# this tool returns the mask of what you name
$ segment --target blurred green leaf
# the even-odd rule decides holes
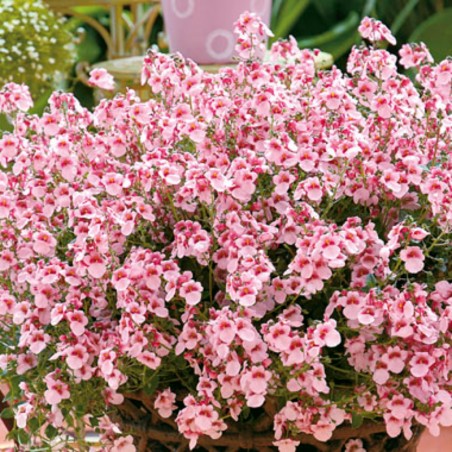
[[[273,41],[283,37],[287,36],[291,30],[293,26],[298,20],[305,10],[309,4],[311,0],[285,0],[281,5],[275,22],[273,31],[274,35]]]
[[[41,426],[41,424],[38,419],[39,418],[34,417],[28,421],[28,427],[32,433],[36,433]]]
[[[13,126],[12,125],[8,120],[5,114],[0,114],[0,137],[4,134],[2,133],[7,131],[10,132],[13,130]]]
[[[352,416],[352,428],[360,428],[362,425],[364,420],[363,416],[359,415],[360,414],[353,413]]]
[[[367,0],[364,6],[362,14],[363,17],[373,15],[375,11],[376,4],[376,0]]]
[[[391,30],[393,34],[396,34],[404,24],[419,2],[419,0],[409,0],[405,6],[403,8],[398,14],[394,20],[391,26]]]
[[[22,429],[21,429],[17,431],[17,439],[20,445],[26,445],[29,443],[30,439],[30,435]]]
[[[360,39],[359,33],[355,30],[350,32],[343,35],[339,38],[324,45],[322,49],[323,51],[331,54],[334,60],[338,59],[349,51],[355,44],[359,43]]]
[[[452,8],[447,8],[435,14],[420,24],[411,35],[408,42],[423,42],[426,44],[435,60],[436,61],[440,61],[452,55],[452,29],[451,25],[452,21]]]
[[[98,427],[99,425],[99,419],[96,417],[91,416],[89,419],[90,426],[94,428]]]
[[[0,414],[0,417],[4,419],[10,419],[14,418],[14,412],[12,408],[10,407],[8,407],[4,409],[3,410]]]
[[[58,434],[58,430],[50,424],[46,427],[45,432],[46,437],[50,439],[50,440],[54,439],[57,435]]]
[[[44,109],[47,105],[49,98],[53,91],[53,89],[49,89],[35,101],[33,108],[31,109],[29,113],[32,114],[36,114],[40,115],[43,113]]]
[[[77,61],[85,61],[91,63],[97,62],[102,54],[103,50],[101,46],[99,41],[98,34],[95,30],[91,28],[87,28],[84,33],[83,42],[77,46]]]
[[[359,39],[359,35],[356,30],[360,20],[359,14],[355,12],[351,12],[345,20],[339,23],[326,32],[309,38],[303,39],[298,41],[301,48],[318,48],[324,51],[332,54],[335,60],[349,50]]]
[[[324,20],[328,23],[334,23],[335,19],[336,19],[335,14],[336,0],[312,0],[312,3]]]

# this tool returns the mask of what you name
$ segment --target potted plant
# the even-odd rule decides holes
[[[316,72],[313,51],[299,50],[293,40],[274,43],[268,63],[255,58],[269,30],[252,14],[243,14],[238,24],[238,52],[244,61],[213,76],[190,61],[153,52],[146,59],[142,77],[154,92],[151,100],[142,103],[132,91],[103,102],[91,113],[80,106],[71,94],[55,93],[43,118],[24,114],[31,101],[25,87],[9,84],[0,93],[0,109],[15,116],[15,130],[0,138],[0,231],[0,336],[2,378],[10,387],[4,416],[14,416],[16,427],[11,434],[26,450],[55,449],[63,431],[71,433],[84,451],[87,426],[101,434],[101,451],[180,450],[197,447],[201,450],[246,449],[293,451],[300,444],[321,451],[414,451],[423,427],[437,435],[441,427],[452,423],[450,372],[452,274],[451,60],[434,65],[424,45],[402,45],[400,64],[419,69],[415,84],[397,71],[396,57],[379,47],[355,47],[350,56],[347,75],[337,69]],[[384,24],[366,18],[359,29],[370,43],[394,39]],[[108,75],[97,72],[92,83],[109,84]]]
[[[233,30],[233,24],[244,11],[249,11],[258,14],[268,26],[270,21],[272,5],[272,0],[162,0],[163,15],[168,39],[169,47],[171,52],[178,52],[200,64],[222,64],[232,62],[235,55],[234,49],[235,41]]]

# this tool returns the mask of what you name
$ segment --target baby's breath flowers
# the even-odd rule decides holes
[[[32,94],[36,98],[51,88],[55,88],[57,79],[68,70],[74,61],[74,52],[71,35],[65,27],[63,20],[53,13],[42,0],[1,0],[0,5],[0,86],[9,82],[24,83],[28,85]]]

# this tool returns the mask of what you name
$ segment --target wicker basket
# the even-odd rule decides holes
[[[161,418],[153,407],[154,403],[152,398],[141,393],[127,394],[124,402],[112,416],[113,420],[119,424],[125,433],[133,435],[139,452],[180,452],[189,450],[187,441],[178,431],[174,420]],[[413,428],[413,436],[408,442],[402,434],[396,438],[390,438],[387,434],[383,423],[368,423],[363,424],[360,428],[353,428],[349,425],[340,426],[335,431],[332,438],[327,443],[318,441],[313,436],[306,434],[300,434],[296,439],[301,442],[298,449],[304,452],[342,452],[348,440],[357,438],[361,439],[367,452],[416,452],[424,428],[416,424]],[[255,451],[264,452],[278,450],[273,445],[274,438],[273,425],[273,419],[275,411],[270,402],[266,402],[262,416],[251,424],[230,423],[227,430],[217,441],[205,436],[199,438],[195,451]]]

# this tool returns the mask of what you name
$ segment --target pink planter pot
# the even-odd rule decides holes
[[[162,0],[163,14],[171,52],[178,52],[200,64],[214,64],[231,62],[236,54],[234,50],[236,37],[233,32],[233,24],[244,11],[256,12],[268,25],[271,17],[272,0]]]

